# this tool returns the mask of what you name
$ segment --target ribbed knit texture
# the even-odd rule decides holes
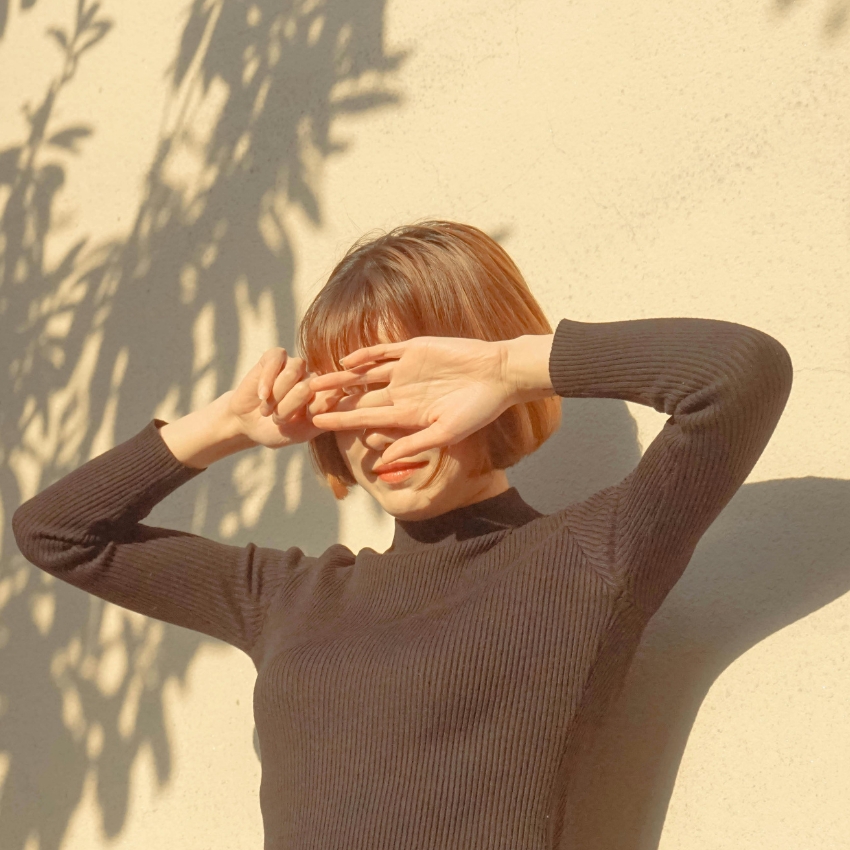
[[[670,416],[633,471],[619,483],[547,516],[525,503],[516,489],[422,522],[396,520],[393,544],[386,553],[334,544],[316,558],[295,547],[234,546],[140,523],[160,500],[202,471],[181,465],[163,441],[155,418],[132,438],[79,467],[18,508],[11,523],[20,551],[35,565],[68,583],[129,609],[221,639],[246,652],[257,666],[254,709],[262,756],[261,802],[267,850],[538,850],[562,847],[562,822],[575,749],[588,740],[620,686],[646,623],[680,577],[700,538],[748,476],[773,432],[792,388],[792,364],[786,348],[762,331],[729,322],[687,317],[593,323],[562,320],[557,326],[549,361],[550,378],[560,397],[625,399]]]

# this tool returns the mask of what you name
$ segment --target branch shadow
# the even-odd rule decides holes
[[[54,580],[24,560],[14,545],[9,520],[20,503],[79,465],[140,430],[153,415],[179,417],[228,390],[270,344],[295,350],[294,255],[284,216],[296,208],[318,227],[322,221],[320,179],[323,162],[348,146],[331,135],[335,118],[398,105],[402,97],[389,84],[407,54],[386,52],[383,42],[385,0],[229,3],[222,0],[194,0],[171,71],[167,108],[136,218],[127,239],[94,245],[79,239],[53,269],[45,266],[45,247],[55,232],[52,209],[66,179],[66,161],[95,130],[84,124],[54,129],[55,106],[84,52],[106,35],[112,23],[99,16],[99,3],[76,0],[77,32],[47,31],[65,53],[64,68],[30,117],[29,139],[0,153],[0,190],[6,192],[0,229],[0,315],[3,321],[0,423],[0,494],[4,523],[0,569],[0,767],[2,850],[21,850],[34,839],[42,850],[58,850],[92,776],[106,836],[114,839],[125,825],[131,792],[131,768],[142,747],[151,749],[160,786],[173,775],[162,695],[171,680],[185,685],[189,666],[202,645],[227,646],[209,637],[128,612]],[[338,536],[336,501],[311,473],[304,448],[285,454],[259,449],[222,461],[153,510],[147,524],[186,529],[236,546],[252,542],[322,551]],[[275,490],[282,463],[289,488],[285,513]]]
[[[294,208],[319,227],[323,219],[319,187],[322,163],[347,147],[330,133],[336,116],[396,106],[402,99],[387,83],[406,57],[383,50],[384,0],[233,4],[217,0],[194,0],[172,70],[169,106],[136,219],[127,240],[90,246],[81,239],[49,270],[44,259],[55,200],[67,177],[63,161],[43,162],[48,147],[71,156],[95,130],[84,123],[52,130],[55,102],[73,74],[31,112],[29,139],[0,153],[0,184],[8,193],[0,227],[0,314],[3,322],[0,424],[0,489],[4,518],[0,572],[0,755],[7,760],[0,804],[3,850],[22,850],[34,835],[41,850],[58,850],[93,772],[106,836],[118,836],[126,821],[132,766],[141,748],[151,747],[160,785],[173,773],[162,697],[167,682],[183,682],[199,648],[219,641],[120,610],[39,573],[10,544],[9,517],[22,500],[21,479],[34,477],[39,491],[100,451],[136,433],[157,404],[178,416],[215,397],[251,364],[239,362],[246,342],[260,327],[274,342],[295,350],[294,255],[284,218]],[[744,486],[704,536],[686,573],[648,626],[623,689],[593,747],[582,753],[564,828],[577,847],[613,850],[656,849],[679,764],[697,711],[713,681],[731,662],[764,637],[844,594],[850,583],[834,554],[846,549],[847,484],[839,481],[809,478]],[[321,552],[337,539],[336,503],[305,470],[305,450],[285,455],[260,450],[220,462],[155,508],[147,522],[245,545],[251,541]],[[565,400],[565,425],[541,450],[508,472],[510,481],[540,510],[549,513],[622,479],[641,459],[635,424],[622,401]],[[285,514],[272,494],[280,478],[296,480],[300,494]],[[97,4],[77,0],[77,21],[99,22]],[[0,24],[8,19],[8,1],[0,0]]]
[[[821,34],[825,40],[835,40],[847,31],[847,26],[850,21],[850,0],[832,0],[831,5],[827,10],[823,21]],[[781,15],[787,14],[797,7],[801,5],[801,0],[774,0],[773,7],[775,13]]]
[[[681,760],[694,722],[707,693],[723,671],[762,640],[850,592],[850,481],[808,477],[743,485],[702,538],[686,570],[646,628],[621,691],[574,763],[561,844],[586,850],[657,850]],[[532,495],[528,503],[548,514],[621,480],[638,462],[641,450],[634,439],[636,427],[624,403],[607,400],[566,400],[562,428],[536,453],[508,473],[512,485]],[[579,458],[579,465],[562,472],[567,485],[552,482],[552,469],[563,469],[565,458]],[[593,469],[605,469],[604,480]]]
[[[10,4],[9,0],[0,0],[0,41],[4,37],[8,24],[10,9]],[[21,11],[26,11],[30,9],[36,4],[36,0],[20,0],[19,6]]]

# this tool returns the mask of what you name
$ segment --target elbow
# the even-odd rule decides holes
[[[776,342],[779,352],[778,354],[779,368],[783,381],[783,385],[786,389],[786,395],[790,392],[793,382],[793,373],[794,375],[793,365],[790,354],[784,346],[780,343]]]
[[[763,361],[767,380],[778,396],[785,402],[790,394],[793,382],[793,364],[790,354],[783,344],[774,338],[765,334],[766,339],[765,344],[766,350],[763,355]]]
[[[49,528],[45,521],[27,507],[27,502],[14,512],[12,519],[12,531],[17,547],[26,560],[35,566],[54,575],[73,568],[83,559],[89,555],[88,548],[64,539]]]
[[[753,389],[759,395],[769,396],[775,400],[780,400],[783,406],[789,396],[793,382],[793,364],[790,354],[783,344],[765,332],[750,327],[747,339],[745,359],[748,365],[747,372]]]
[[[57,566],[63,555],[65,549],[58,540],[49,535],[45,531],[43,522],[25,510],[19,508],[12,516],[12,531],[17,547],[25,559],[33,565],[51,574],[57,572]]]
[[[20,552],[28,561],[35,563],[34,559],[38,548],[37,540],[38,536],[37,529],[39,524],[28,514],[27,503],[23,503],[13,514],[11,524],[13,536]]]

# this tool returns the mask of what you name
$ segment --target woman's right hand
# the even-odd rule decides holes
[[[229,410],[244,434],[257,444],[276,449],[286,446],[309,441],[327,430],[312,425],[309,416],[331,411],[344,393],[341,389],[321,391],[313,393],[309,390],[309,380],[314,376],[313,372],[305,375],[306,363],[302,358],[290,357],[282,347],[267,349],[229,397]]]

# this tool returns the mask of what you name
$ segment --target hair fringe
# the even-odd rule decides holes
[[[309,372],[322,373],[341,370],[337,361],[348,352],[379,343],[382,330],[392,342],[420,336],[462,337],[501,342],[524,335],[554,333],[551,325],[515,263],[496,241],[476,227],[449,221],[426,219],[385,232],[368,231],[350,246],[308,308],[298,327],[298,348]],[[496,469],[507,469],[538,449],[561,426],[561,400],[555,396],[515,405],[468,439],[475,438],[480,460],[472,475],[486,475]],[[324,432],[308,443],[312,469],[341,501],[357,483],[338,448],[334,432]],[[420,486],[428,486],[445,472],[448,451],[444,446],[432,477]]]

